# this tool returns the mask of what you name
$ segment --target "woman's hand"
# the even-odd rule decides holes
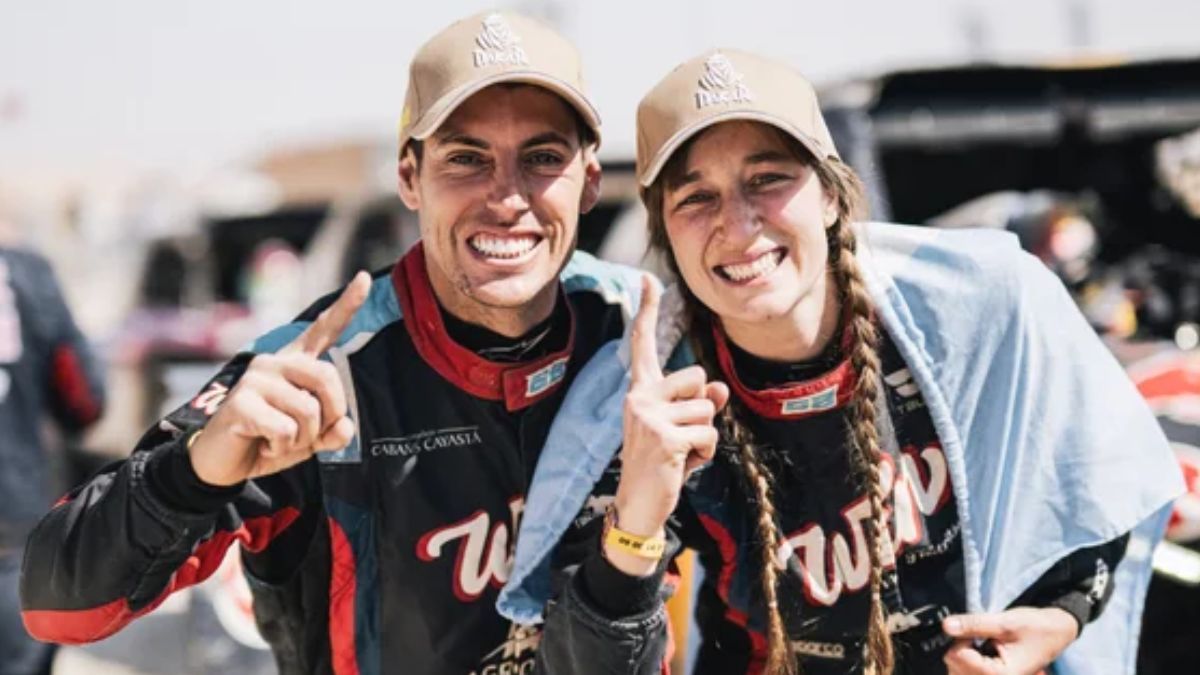
[[[1019,607],[997,613],[956,615],[943,620],[943,627],[947,634],[958,639],[944,656],[950,675],[1034,675],[1052,663],[1067,646],[1077,638],[1079,627],[1075,618],[1064,610],[1055,607],[1045,608]],[[988,641],[995,653],[989,657],[972,646],[976,639]]]
[[[730,391],[723,382],[708,382],[703,368],[696,365],[665,376],[658,360],[655,332],[661,291],[647,278],[643,282],[641,306],[633,324],[631,339],[631,383],[624,407],[624,442],[621,454],[622,472],[615,500],[618,528],[636,535],[650,537],[663,535],[665,523],[677,504],[683,483],[690,472],[712,459],[719,440],[712,418],[726,403]],[[656,562],[608,550],[606,554],[614,565],[630,574],[644,575],[653,571]]]

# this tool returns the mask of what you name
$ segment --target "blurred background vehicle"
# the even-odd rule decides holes
[[[944,227],[988,227],[1008,230],[1060,277],[1157,414],[1184,471],[1189,492],[1178,500],[1164,544],[1154,553],[1155,571],[1147,601],[1138,671],[1144,675],[1178,673],[1182,664],[1193,659],[1194,636],[1200,634],[1200,327],[1200,131],[1200,59],[1042,67],[970,67],[896,73],[871,83],[871,97],[861,107],[845,106],[842,116],[859,123],[840,125],[838,143],[871,183],[877,208],[892,220]],[[1150,555],[1132,544],[1129,555]]]

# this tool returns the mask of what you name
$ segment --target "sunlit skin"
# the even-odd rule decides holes
[[[720,317],[730,339],[746,351],[766,359],[792,362],[815,357],[835,333],[839,317],[839,303],[835,284],[829,271],[826,231],[837,220],[836,206],[825,193],[812,167],[794,158],[777,130],[757,122],[734,121],[717,124],[704,131],[691,146],[681,184],[667,187],[662,203],[668,239],[684,280],[699,300]],[[758,262],[749,279],[732,278],[729,266],[735,271]]]
[[[425,143],[420,161],[408,151],[399,164],[399,192],[406,205],[418,213],[430,281],[442,306],[456,317],[510,337],[519,336],[551,315],[555,302],[558,275],[574,250],[579,216],[595,205],[599,192],[600,169],[591,146],[582,146],[575,116],[565,101],[547,90],[533,86],[494,85],[468,98]],[[507,257],[479,251],[479,246],[510,246]]]

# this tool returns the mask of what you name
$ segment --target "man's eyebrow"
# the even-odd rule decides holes
[[[490,145],[482,139],[464,133],[451,131],[445,135],[437,138],[438,144],[449,144],[464,145],[483,150],[490,149]]]
[[[571,143],[565,135],[554,131],[550,131],[535,136],[523,142],[521,147],[527,148],[539,145],[550,144],[558,144],[570,147]]]

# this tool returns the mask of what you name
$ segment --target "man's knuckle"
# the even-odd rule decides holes
[[[330,384],[340,384],[340,374],[335,365],[328,361],[318,359],[316,362],[316,370],[320,377]]]

